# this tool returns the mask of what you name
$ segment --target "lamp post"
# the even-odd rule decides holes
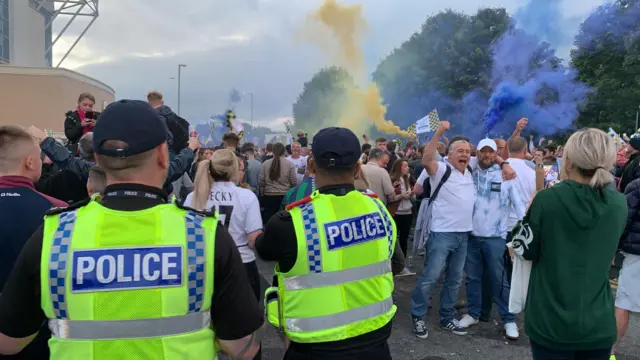
[[[178,97],[177,104],[177,114],[180,115],[181,97],[181,70],[182,68],[188,66],[184,64],[179,64],[178,67],[178,88],[177,99]]]
[[[638,125],[640,124],[638,124],[640,112],[640,107],[639,105],[636,113],[636,118],[635,127],[634,131],[638,131]]]

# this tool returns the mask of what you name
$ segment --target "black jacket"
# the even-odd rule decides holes
[[[156,109],[157,113],[161,116],[167,126],[168,133],[168,137],[167,141],[169,148],[173,148],[173,135],[169,127],[170,122],[172,119],[172,117],[177,116],[172,110],[171,108],[165,105],[163,105],[157,108]]]
[[[626,198],[628,209],[627,221],[625,227],[625,229],[620,242],[620,249],[625,252],[636,255],[640,255],[640,179],[636,179],[626,186],[624,193]]]
[[[35,184],[36,190],[44,194],[66,202],[70,204],[78,202],[88,198],[89,194],[87,193],[86,182],[83,182],[73,171],[66,169],[67,170],[58,171],[50,176],[43,178],[41,177]]]
[[[630,156],[628,161],[625,165],[622,171],[620,178],[620,191],[624,193],[626,188],[630,183],[636,179],[640,178],[640,153],[637,153]]]
[[[65,114],[66,116],[64,124],[65,135],[69,141],[69,144],[77,144],[79,140],[83,134],[81,122],[80,118],[78,114],[77,110],[73,111],[70,111]]]

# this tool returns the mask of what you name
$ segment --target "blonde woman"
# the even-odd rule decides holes
[[[199,210],[215,210],[219,215],[220,222],[229,232],[234,240],[242,258],[251,285],[257,301],[260,297],[260,286],[259,275],[255,260],[255,255],[253,250],[257,236],[262,232],[263,226],[260,214],[260,207],[256,195],[251,191],[237,186],[236,182],[239,177],[239,160],[232,151],[224,149],[213,152],[210,159],[203,160],[199,163],[194,184],[194,192],[188,195],[184,205]]]
[[[514,252],[525,259],[533,262],[530,278],[525,313],[525,330],[530,339],[533,359],[570,358],[608,359],[612,347],[616,341],[616,322],[612,292],[608,277],[611,260],[615,255],[620,237],[624,229],[627,215],[627,205],[623,195],[608,187],[613,180],[611,172],[616,159],[616,150],[612,138],[603,131],[596,129],[586,129],[574,133],[569,139],[565,147],[561,170],[562,181],[551,187],[538,192],[532,202],[525,217],[512,231]]]

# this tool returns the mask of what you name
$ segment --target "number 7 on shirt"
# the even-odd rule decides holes
[[[219,218],[219,221],[223,223],[224,228],[228,230],[229,228],[231,218],[234,206],[230,205],[214,205],[215,209],[215,210],[218,214]]]

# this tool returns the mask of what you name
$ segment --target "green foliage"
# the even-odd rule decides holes
[[[315,74],[312,79],[304,84],[302,93],[298,97],[296,101],[293,105],[293,114],[296,128],[303,129],[309,133],[313,133],[320,129],[329,125],[334,124],[339,115],[340,106],[347,100],[347,94],[346,85],[353,85],[353,80],[346,70],[338,67],[330,67],[322,69]]]
[[[383,98],[388,108],[388,117],[404,128],[437,107],[442,116],[456,112],[458,99],[475,89],[489,91],[492,62],[492,53],[491,44],[505,32],[510,26],[508,15],[504,8],[484,8],[472,16],[450,10],[428,17],[419,32],[414,34],[398,48],[382,60],[373,74],[373,79],[381,88]],[[455,132],[465,131],[465,124],[455,123]]]

